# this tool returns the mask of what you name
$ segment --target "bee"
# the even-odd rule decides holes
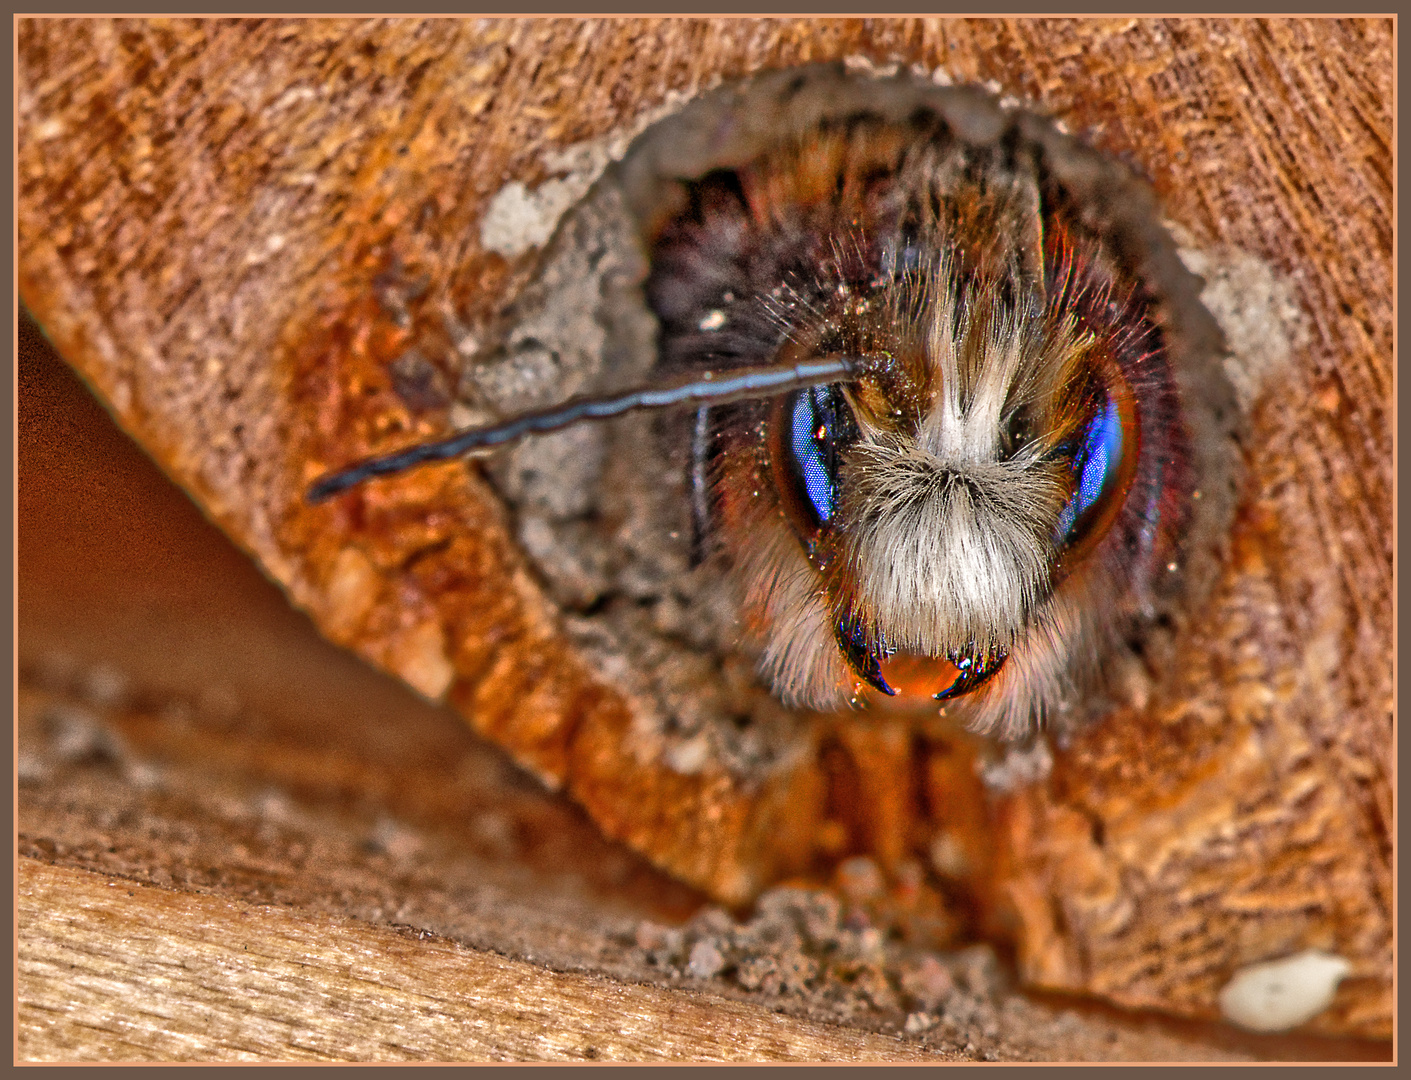
[[[658,326],[655,363],[645,383],[610,393],[587,394],[353,465],[317,481],[308,496],[318,502],[376,477],[637,410],[694,409],[684,467],[698,559],[719,557],[738,597],[742,643],[756,655],[759,676],[785,705],[823,712],[898,704],[954,710],[972,729],[1012,739],[1077,716],[1103,680],[1106,661],[1157,616],[1157,598],[1174,590],[1196,485],[1191,439],[1167,342],[1169,310],[1138,272],[1117,231],[1055,175],[1049,146],[1012,117],[979,138],[956,120],[954,91],[903,91],[906,107],[872,108],[864,88],[852,83],[840,106],[796,109],[779,138],[758,150],[676,180],[670,209],[643,228],[648,264],[643,293]]]

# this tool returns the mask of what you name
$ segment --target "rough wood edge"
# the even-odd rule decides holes
[[[818,1024],[699,992],[627,984],[589,975],[556,972],[434,937],[367,923],[146,886],[122,879],[18,859],[17,1061],[126,1060],[446,1060],[461,1061],[594,1060],[936,1060],[936,1056],[887,1036]]]

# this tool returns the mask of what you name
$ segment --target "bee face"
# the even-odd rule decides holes
[[[821,711],[920,705],[1008,738],[1096,713],[1107,669],[1152,660],[1199,590],[1186,554],[1216,549],[1232,504],[1220,403],[1228,396],[1191,283],[1180,275],[1145,191],[1123,171],[1033,118],[975,92],[814,72],[813,81],[778,75],[745,92],[776,113],[773,129],[725,91],[649,131],[561,227],[542,270],[544,286],[517,303],[503,347],[466,369],[460,395],[503,421],[355,466],[315,485],[316,499],[378,474],[645,407],[696,405],[695,413],[631,418],[593,431],[594,452],[530,441],[485,468],[513,514],[524,550],[567,615],[568,634],[663,738],[691,746],[706,732],[715,755],[757,772],[790,754],[791,705]],[[527,357],[581,393],[561,406],[502,395]],[[574,305],[588,307],[601,346],[555,328]],[[1178,386],[1196,386],[1196,433],[1191,439]],[[1196,476],[1212,497],[1193,507]],[[743,658],[758,680],[739,677]]]
[[[772,401],[711,410],[717,452],[710,525],[736,571],[765,677],[784,701],[817,709],[923,695],[951,703],[977,727],[1014,734],[1061,713],[1174,544],[1189,494],[1186,441],[1157,321],[1097,238],[1048,202],[1037,167],[1017,155],[956,146],[943,124],[917,133],[878,121],[819,128],[735,171],[709,176],[693,189],[689,210],[660,233],[647,292],[663,322],[662,363],[686,368],[848,356],[862,364],[856,380],[797,389]]]

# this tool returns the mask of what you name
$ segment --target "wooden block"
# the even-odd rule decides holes
[[[457,719],[325,642],[103,415],[71,373],[22,326],[20,431],[22,553],[18,835],[22,875],[66,884],[59,897],[24,907],[17,924],[24,957],[65,956],[89,939],[71,901],[89,885],[121,905],[105,932],[127,966],[102,986],[73,980],[22,980],[17,1000],[24,1055],[89,1060],[181,1053],[211,1059],[233,1051],[186,1038],[180,1015],[146,1008],[171,988],[162,929],[175,925],[166,911],[203,911],[203,942],[242,941],[252,920],[286,920],[288,954],[318,956],[387,937],[410,971],[424,945],[431,974],[447,950],[521,963],[538,973],[575,972],[607,987],[594,1003],[609,1011],[640,986],[662,992],[660,1023],[670,1026],[676,993],[713,1010],[717,1001],[767,1010],[786,1035],[780,1045],[751,1047],[762,1058],[805,1044],[812,1029],[897,1040],[898,1054],[1007,1060],[1380,1059],[1388,1049],[1376,1043],[1242,1036],[1219,1027],[1113,1015],[1059,1000],[1037,1005],[1016,994],[986,947],[953,955],[882,938],[826,894],[772,894],[764,911],[739,923],[700,907],[702,899],[603,838],[567,800],[535,785]],[[233,948],[223,984],[208,994],[221,1017],[243,1008],[247,1035],[291,1000],[277,976],[290,960]],[[513,1028],[525,993],[554,1009],[553,984],[530,974],[522,991],[483,996],[484,1030]],[[299,970],[333,1026],[346,1013],[347,973],[310,965]],[[816,941],[779,952],[780,900],[802,908]],[[321,1050],[332,1058],[376,1057],[363,1029],[330,1031]],[[913,904],[904,914],[921,929],[948,915]],[[842,880],[853,895],[878,875],[862,864]],[[452,1059],[480,1052],[464,1041],[439,1050]],[[310,1051],[310,1046],[263,1047],[276,1057]],[[673,1054],[706,1056],[712,1048],[677,1044]]]
[[[825,1060],[926,1061],[938,1057],[894,1038],[804,1021],[708,994],[638,986],[589,975],[557,972],[441,940],[343,919],[165,890],[23,859],[19,863],[19,917],[26,930],[19,953],[20,1057],[24,1060],[266,1061]]]
[[[133,435],[330,636],[433,698],[446,700],[540,777],[569,791],[604,829],[687,881],[736,901],[798,868],[798,850],[827,852],[841,827],[899,883],[951,826],[970,849],[994,851],[963,885],[990,932],[1013,940],[1028,981],[1136,1007],[1215,1017],[1219,987],[1244,965],[1309,946],[1338,951],[1354,968],[1317,1030],[1384,1038],[1391,1034],[1391,268],[1392,21],[1368,20],[563,20],[486,22],[25,20],[19,27],[20,290],[25,303]],[[1056,752],[1050,772],[960,823],[901,799],[843,826],[823,811],[837,777],[956,776],[878,738],[819,739],[816,757],[776,782],[751,788],[718,764],[689,777],[634,749],[632,705],[574,650],[487,485],[465,469],[428,469],[350,512],[305,507],[301,492],[321,470],[393,435],[406,440],[445,428],[445,411],[411,409],[396,393],[389,368],[410,351],[445,358],[466,329],[485,334],[534,273],[533,254],[504,257],[480,242],[486,209],[510,181],[535,189],[552,174],[545,157],[610,137],[665,103],[762,68],[849,58],[863,65],[912,64],[1027,99],[1152,178],[1231,337],[1249,421],[1248,475],[1227,569],[1178,682]]]

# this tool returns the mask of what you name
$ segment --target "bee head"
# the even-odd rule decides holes
[[[960,273],[943,258],[864,300],[853,300],[790,345],[787,354],[845,352],[863,361],[856,381],[800,389],[776,400],[768,422],[770,466],[781,509],[817,577],[813,619],[794,619],[770,644],[769,657],[784,680],[803,689],[802,700],[821,699],[839,671],[825,662],[801,663],[799,658],[817,645],[823,619],[847,669],[843,681],[861,682],[891,696],[901,683],[945,700],[977,688],[998,673],[1016,642],[1041,623],[1055,588],[1107,531],[1132,482],[1139,436],[1132,394],[1114,357],[1112,336],[1075,314],[1070,265],[1050,282],[1007,265],[994,273]],[[775,567],[769,586],[782,585]]]
[[[1041,167],[1047,151],[1020,136],[973,145],[925,109],[902,124],[867,113],[812,128],[755,158],[681,181],[669,214],[644,229],[651,266],[642,290],[660,331],[648,384],[507,416],[497,423],[351,465],[315,483],[309,498],[324,500],[374,477],[639,409],[693,407],[693,423],[670,425],[673,455],[689,444],[684,478],[696,559],[716,554],[764,680],[785,703],[829,711],[872,695],[959,699],[972,728],[1017,736],[1070,705],[1136,618],[1150,619],[1159,569],[1173,569],[1193,490],[1189,443],[1162,331],[1167,315],[1123,250],[1072,203],[1067,189]]]

